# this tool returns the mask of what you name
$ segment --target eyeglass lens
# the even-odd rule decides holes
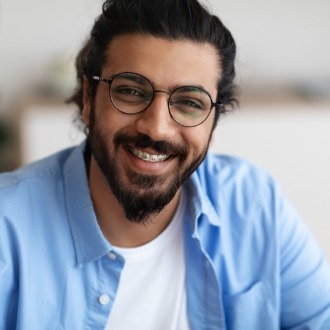
[[[135,114],[143,111],[149,106],[153,99],[154,91],[153,87],[147,78],[133,73],[122,73],[114,77],[110,85],[110,97],[113,104],[119,111],[129,114]],[[185,126],[196,126],[203,122],[208,116],[212,107],[212,102],[208,93],[199,87],[189,86],[184,86],[176,89],[170,94],[168,104],[170,113],[173,119],[179,124]]]

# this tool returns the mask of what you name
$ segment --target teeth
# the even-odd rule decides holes
[[[130,151],[137,157],[149,162],[160,162],[165,161],[168,157],[169,159],[169,155],[152,155],[148,153],[140,151],[140,150],[130,147],[129,146]]]

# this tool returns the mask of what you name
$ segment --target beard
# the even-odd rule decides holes
[[[121,206],[127,219],[132,222],[137,223],[144,224],[150,221],[163,210],[166,205],[172,200],[179,189],[188,177],[192,174],[205,158],[210,142],[210,137],[203,151],[188,164],[186,164],[188,156],[189,147],[166,141],[155,141],[145,134],[139,134],[132,136],[120,131],[115,134],[113,140],[113,151],[110,150],[105,140],[100,133],[95,117],[95,109],[91,110],[89,132],[87,139],[87,145],[96,162],[107,181],[109,187]],[[174,172],[170,172],[173,179],[169,180],[168,175],[151,175],[143,174],[127,170],[125,173],[123,167],[117,160],[117,155],[119,147],[124,147],[127,151],[127,146],[132,146],[135,148],[150,148],[161,154],[174,155],[178,160],[178,164]]]

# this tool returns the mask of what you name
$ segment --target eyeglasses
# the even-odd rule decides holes
[[[130,115],[141,113],[149,107],[153,100],[156,92],[168,94],[168,107],[171,118],[177,123],[182,126],[189,127],[197,126],[203,123],[208,117],[213,107],[218,106],[223,106],[222,104],[214,103],[211,98],[210,94],[202,88],[194,86],[180,86],[169,93],[161,90],[155,90],[149,80],[140,74],[127,72],[117,74],[111,79],[107,79],[97,76],[93,76],[92,79],[104,82],[109,85],[109,93],[110,99],[114,107],[121,112]]]

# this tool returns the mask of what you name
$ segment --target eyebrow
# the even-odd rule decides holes
[[[132,81],[137,83],[141,83],[145,85],[145,81],[147,81],[150,83],[154,90],[159,90],[155,86],[154,82],[150,79],[138,73],[128,72],[122,72],[124,73],[118,73],[111,75],[111,81],[116,75],[121,74],[123,74],[124,77]],[[182,85],[176,84],[177,85],[173,85],[165,92],[171,92],[178,88],[187,87],[187,88],[192,87],[201,89],[205,91],[207,91],[203,85],[197,84],[186,84]]]
[[[140,76],[133,73],[123,73],[122,76],[132,81],[139,83],[144,83],[146,78]]]
[[[192,85],[182,85],[184,86],[180,86],[178,87],[184,90],[184,91],[191,92],[196,92],[196,91],[200,92],[201,90],[208,93],[202,86]]]

